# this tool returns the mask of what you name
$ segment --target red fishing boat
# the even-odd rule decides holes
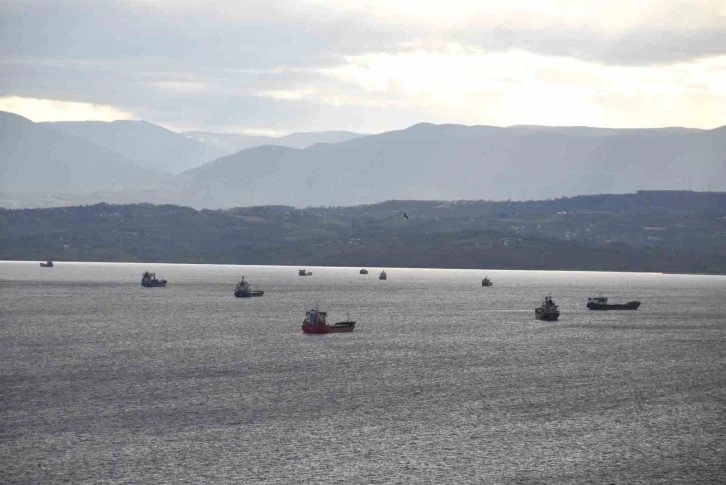
[[[335,333],[350,332],[354,331],[356,322],[348,320],[340,322],[330,325],[326,323],[327,312],[318,311],[317,307],[306,312],[306,315],[302,325],[302,331],[307,334],[316,334]]]

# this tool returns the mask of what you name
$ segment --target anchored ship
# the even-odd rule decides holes
[[[483,287],[486,287],[493,286],[493,282],[487,277],[485,277],[482,281],[481,283]]]
[[[543,303],[539,307],[535,309],[535,316],[537,320],[554,321],[558,320],[560,314],[558,306],[554,302],[550,296],[546,296]]]
[[[587,308],[591,310],[634,310],[638,309],[640,305],[640,301],[633,301],[623,304],[608,304],[608,298],[604,297],[589,297],[588,299]]]
[[[235,297],[256,297],[264,295],[264,291],[257,288],[256,290],[252,290],[249,282],[245,280],[243,275],[241,279],[236,285],[234,293]]]
[[[308,276],[312,275],[312,272],[309,272],[304,269],[299,269],[299,276]]]
[[[155,273],[143,272],[141,283],[143,287],[165,287],[168,281],[164,279],[157,279]]]
[[[53,267],[54,265],[53,261],[49,260],[48,261],[44,263],[42,261],[40,264],[41,267]]]
[[[379,280],[387,280],[387,275],[384,269],[379,275]]]
[[[361,275],[366,275],[368,274],[368,270],[365,269],[361,269],[360,272]]]
[[[302,325],[302,331],[307,334],[317,334],[334,333],[353,332],[355,327],[356,321],[350,321],[348,318],[344,321],[330,325],[326,324],[327,312],[319,311],[316,304],[316,307],[306,312],[305,318]]]

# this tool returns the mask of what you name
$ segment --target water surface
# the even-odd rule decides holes
[[[314,275],[300,278],[293,267],[82,263],[57,263],[53,269],[40,268],[38,263],[0,262],[0,473],[3,483],[256,483],[719,483],[726,468],[726,333],[725,277],[647,274],[406,269],[387,268],[388,281],[378,281],[379,267],[362,276],[356,268],[308,268]],[[333,322],[349,317],[359,322],[353,334],[306,336],[299,331],[304,312],[317,302]],[[585,309],[586,297],[602,295],[614,301],[641,300],[639,311],[595,312]],[[562,308],[560,322],[535,321],[534,307],[549,293]],[[266,291],[262,298],[238,299],[231,294],[241,274]],[[146,269],[170,281],[167,288],[141,288],[140,277]],[[495,286],[482,289],[480,281],[488,274]]]

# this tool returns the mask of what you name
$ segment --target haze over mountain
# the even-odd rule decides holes
[[[0,112],[0,190],[9,192],[80,191],[114,190],[126,188],[143,187],[162,183],[166,177],[158,172],[135,165],[128,159],[108,149],[27,119],[11,113]]]
[[[313,146],[303,150],[283,147],[260,147],[243,151],[181,174],[174,179],[182,187],[185,202],[200,207],[220,207],[280,204],[299,206],[360,204],[392,199],[429,199],[447,200],[470,199],[504,200],[542,199],[583,194],[634,192],[641,189],[686,189],[690,184],[697,189],[726,190],[726,127],[713,130],[662,129],[650,130],[611,130],[574,127],[508,127],[437,125],[422,123],[403,130],[373,135],[336,144]]]
[[[165,179],[157,173],[142,177],[135,168],[133,176],[113,175],[108,166],[121,171],[133,166],[129,159],[96,144],[62,133],[73,131],[136,157],[148,166],[169,166],[182,158],[186,164],[196,155],[213,151],[200,142],[144,122],[34,124],[28,120],[10,115],[5,117],[25,126],[22,148],[6,129],[1,144],[6,153],[12,148],[14,167],[27,157],[33,167],[14,179],[7,167],[2,189],[16,193],[0,198],[0,205],[26,207],[102,202],[128,203],[133,202],[173,203],[208,208],[278,204],[298,206],[352,205],[393,199],[440,200],[482,199],[491,200],[534,200],[596,193],[629,193],[644,189],[726,190],[726,127],[710,130],[678,128],[648,129],[612,129],[581,127],[514,126],[510,127],[418,124],[407,129],[366,136],[346,132],[300,133],[276,139],[278,143],[246,149]],[[49,169],[59,158],[94,167],[77,177]],[[41,190],[54,192],[42,198],[18,192]],[[313,143],[305,148],[279,146],[280,141],[301,146]],[[322,140],[347,140],[336,143],[318,143]],[[191,147],[192,154],[183,154],[183,147]],[[58,139],[65,140],[61,150],[57,149]],[[268,141],[263,137],[256,137],[254,143]],[[122,134],[116,140],[114,130]]]
[[[298,148],[306,148],[317,143],[339,143],[367,135],[345,131],[306,132],[294,133],[282,137],[256,136],[239,134],[203,132],[199,131],[189,131],[182,134],[228,154],[263,145],[274,145]]]
[[[44,124],[49,127],[78,137],[109,149],[141,166],[156,170],[175,174],[214,160],[233,151],[222,150],[145,121],[121,120],[110,122],[91,121],[79,122],[49,122]]]

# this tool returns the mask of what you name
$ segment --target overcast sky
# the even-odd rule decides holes
[[[382,0],[216,0],[0,0],[0,110],[12,111],[36,121],[141,118],[173,129],[272,134],[339,129],[371,133],[402,128],[420,122],[505,125],[530,124],[629,127],[681,126],[711,128],[726,124],[726,0]]]

